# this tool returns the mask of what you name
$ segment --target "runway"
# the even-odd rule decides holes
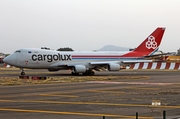
[[[118,119],[123,118],[130,119],[135,118],[135,113],[138,112],[140,119],[162,119],[162,111],[166,109],[167,113],[168,119],[180,118],[180,82],[179,84],[180,71],[149,71],[145,70],[141,71],[137,70],[126,70],[121,72],[96,72],[96,76],[127,76],[129,77],[138,76],[142,78],[135,78],[137,79],[129,78],[124,78],[102,81],[91,81],[79,82],[67,83],[45,84],[30,85],[0,86],[0,117],[4,119],[19,119],[23,118],[30,119],[34,118],[43,119],[102,119],[104,115],[108,119]],[[27,74],[32,75],[37,75],[57,77],[70,76],[69,72],[53,72],[49,73],[44,70],[27,70]],[[18,70],[4,71],[1,70],[0,77],[14,77],[18,76],[19,72]],[[158,106],[152,106],[152,102],[159,102],[162,104]]]
[[[145,69],[141,70],[134,70],[128,69],[126,70],[116,71],[112,72],[108,71],[103,71],[99,72],[97,71],[95,72],[95,76],[132,76],[130,75],[135,76],[135,75],[137,76],[148,75],[146,76],[157,75],[172,75],[172,76],[177,74],[178,71],[180,74],[180,70],[143,70]],[[50,76],[55,77],[68,76],[72,76],[70,70],[66,71],[68,70],[61,70],[57,72],[50,72],[46,70],[32,69],[25,69],[25,71],[26,75],[33,76],[47,76],[52,77]],[[3,68],[1,69],[0,67],[0,77],[16,77],[20,75],[20,69],[16,68],[15,69],[13,68]]]

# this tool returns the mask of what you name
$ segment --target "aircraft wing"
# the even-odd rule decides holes
[[[87,62],[83,64],[82,62],[82,64],[76,63],[67,63],[63,62],[65,63],[62,62],[58,62],[51,65],[51,67],[72,67],[76,65],[82,65],[97,66],[102,66],[100,67],[110,64],[118,64],[122,66],[125,66],[130,65],[135,63],[146,62],[152,62],[152,60],[128,60],[124,61],[106,61],[92,62],[87,63],[89,62]]]
[[[130,65],[135,63],[146,62],[152,62],[152,60],[128,60],[126,61],[113,61],[99,62],[91,62],[88,64],[95,65],[105,65],[113,63],[122,65],[123,66]]]
[[[121,69],[123,69],[127,66],[129,66],[135,63],[146,62],[152,62],[152,60],[130,60],[126,61],[113,61],[99,62],[91,62],[89,63],[90,65],[96,67],[94,69],[98,71],[102,70],[107,69],[108,64],[109,65],[114,66],[112,65],[116,66],[114,65],[120,65]]]

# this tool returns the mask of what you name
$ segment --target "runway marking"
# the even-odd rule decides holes
[[[0,98],[4,98],[15,97],[21,97],[28,96],[32,96],[39,95],[37,93],[35,94],[13,94],[5,96],[0,96]]]
[[[79,96],[68,95],[60,94],[40,94],[40,96],[54,96],[65,97],[78,98]]]
[[[43,90],[48,88],[46,87],[44,88],[35,88],[38,90]]]
[[[108,90],[89,90],[89,92],[97,92],[108,93],[112,93],[121,94],[125,94],[125,92],[116,91]]]
[[[103,117],[103,116],[107,117],[111,117],[124,118],[135,118],[135,116],[126,116],[122,115],[110,114],[96,114],[92,113],[78,112],[63,112],[55,111],[41,110],[32,110],[22,109],[8,108],[0,108],[1,111],[6,111],[21,112],[26,112],[41,113],[54,114],[69,115],[75,115],[86,116],[90,116]],[[139,118],[146,119],[153,119],[155,118],[144,116],[139,116]]]
[[[16,103],[20,102],[23,103],[21,102],[26,103],[24,102],[29,103],[38,103],[53,104],[66,104],[81,105],[98,105],[113,106],[119,106],[123,107],[121,106],[128,107],[145,107],[160,108],[172,108],[176,109],[175,108],[179,109],[180,107],[180,106],[152,106],[151,104],[147,105],[149,104],[125,104],[109,103],[105,103],[89,102],[66,102],[50,101],[45,101],[41,100],[43,101],[35,100],[0,100],[0,102],[8,102],[6,103],[12,102],[16,102]]]
[[[109,84],[136,84],[139,85],[137,84],[142,85],[171,85],[174,83],[158,83],[144,82],[117,82],[103,81],[89,81],[85,83],[96,83]]]
[[[127,92],[118,91],[124,89],[126,89],[134,90],[135,89],[142,90],[140,89],[145,90],[158,90],[158,88],[150,88],[138,87],[140,86],[136,87],[136,86],[134,87],[110,87],[102,88],[98,88],[94,90],[84,89],[72,90],[68,92],[64,92],[56,91],[54,93],[50,94],[41,94],[37,93],[27,94],[26,93],[22,94],[15,94],[4,96],[0,96],[0,98],[3,98],[16,97],[32,96],[38,95],[39,97],[39,95],[42,96],[56,96],[69,97],[76,98],[80,96],[73,95],[74,93],[89,92],[96,92],[109,93],[124,94]]]
[[[94,92],[95,91],[97,90],[97,91],[101,90],[104,91],[102,90],[109,91],[114,90],[112,91],[117,90],[121,90],[125,88],[119,87],[106,87],[104,88],[95,88]],[[79,89],[77,90],[72,90],[68,92],[61,92],[64,94],[71,94],[75,93],[88,92],[92,92],[92,90],[86,89]],[[120,93],[122,92],[120,91],[119,91]]]
[[[114,87],[114,88],[109,88],[109,90],[105,90],[105,91],[119,91],[120,93],[125,93],[125,92],[121,92],[119,90],[121,90],[121,89],[131,89],[131,90],[138,89],[138,90],[159,90],[159,88],[154,88],[154,87],[147,88],[147,87],[139,87],[139,86],[135,86],[133,87],[133,86],[130,86],[130,87],[118,87],[118,88],[116,88]],[[101,91],[101,90],[98,90],[98,91]],[[102,90],[103,92],[104,90]],[[118,89],[120,89],[118,90]],[[107,89],[107,88],[106,88]],[[91,91],[91,90],[90,90]],[[96,90],[95,91],[96,91]]]
[[[28,90],[36,90],[34,89],[25,89]]]
[[[140,88],[142,87],[138,87],[136,88],[132,88],[132,89],[145,90],[159,90],[159,88],[142,88],[144,87]]]
[[[52,87],[40,88],[32,87],[34,88],[25,89],[28,90],[38,90],[51,89],[56,89],[69,88],[70,89],[75,87],[76,89],[77,87],[76,83],[75,85],[71,86],[62,85],[59,87],[54,86]],[[85,85],[81,84],[83,85],[78,85],[78,89],[80,87],[85,87]],[[92,86],[94,87],[94,84],[88,85],[87,83],[87,86],[88,88]],[[99,85],[101,85],[100,83]],[[36,86],[37,86],[37,85],[36,84]],[[50,85],[49,84],[49,86],[50,86]]]
[[[44,96],[42,95],[46,96],[45,95],[49,96],[47,95],[51,96],[49,95],[54,96],[60,96],[61,95],[65,97],[66,96],[64,95],[68,95],[66,97],[68,97],[69,94],[70,95],[76,93],[87,92],[91,92],[91,90],[87,89],[80,89],[76,90],[71,90],[68,92],[61,92],[59,91],[51,95],[52,94],[48,95],[50,94],[40,94],[36,93],[30,94],[15,94],[4,96],[0,96],[0,98],[4,98],[8,97],[6,98],[11,97],[21,97],[28,96],[33,95],[31,96],[37,95],[41,95]],[[121,89],[121,87],[109,87],[111,88],[107,87],[105,88],[97,88],[97,90],[100,89],[104,90],[102,89],[106,90],[111,89],[109,90],[114,89],[112,90],[117,89]],[[70,97],[75,97],[73,96],[69,96]]]
[[[55,96],[59,97],[57,96],[62,97],[66,97],[77,98],[80,96],[68,95],[64,94],[66,93],[58,94],[39,94],[35,93],[37,94],[20,94],[12,95],[4,96],[0,96],[0,98],[5,98],[14,97],[18,97],[31,96],[37,96],[35,95],[40,96]]]
[[[58,94],[62,95],[60,94],[65,95],[76,93],[87,92],[92,92],[92,90],[86,89],[86,86],[84,89],[80,89],[72,90],[64,92],[58,91],[59,93]],[[125,88],[119,87],[110,87],[100,88],[102,87],[98,88],[97,87],[93,89],[97,90],[101,89],[99,90],[107,90],[105,91],[112,90],[123,89]],[[57,93],[56,92],[56,94],[57,94]]]

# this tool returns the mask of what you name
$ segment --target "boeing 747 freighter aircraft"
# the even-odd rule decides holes
[[[122,52],[98,52],[100,51],[94,52],[81,52],[77,51],[69,52],[63,52],[50,50],[40,49],[30,48],[20,49],[16,51],[12,54],[5,58],[3,61],[8,64],[12,65],[21,69],[21,75],[25,75],[24,68],[37,69],[47,69],[50,71],[67,70],[71,69],[72,71],[72,75],[78,75],[81,73],[84,75],[95,75],[94,70],[98,71],[102,69],[106,69],[110,71],[118,71],[120,70],[122,66],[130,65],[133,63],[142,62],[146,62],[147,60],[143,59],[147,56],[149,56],[153,55],[153,53],[157,51],[161,42],[165,29],[166,28],[161,28],[159,27],[142,42],[136,49],[132,51]]]

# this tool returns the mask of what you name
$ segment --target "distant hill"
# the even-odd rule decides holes
[[[107,45],[97,50],[98,51],[130,51],[128,50],[133,48],[131,48],[123,47],[111,45]]]

